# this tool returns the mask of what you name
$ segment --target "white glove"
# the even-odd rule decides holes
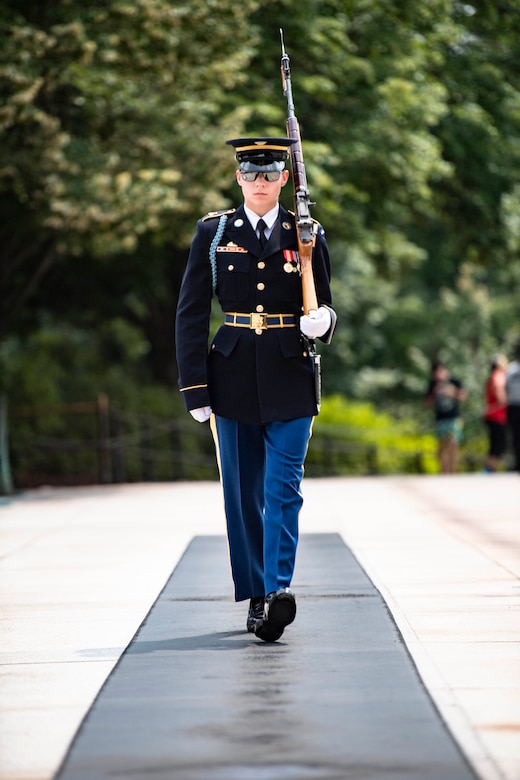
[[[206,421],[210,418],[212,411],[211,406],[204,406],[206,407],[201,407],[191,410],[190,409],[190,413],[196,421],[202,423]]]
[[[303,315],[300,319],[300,331],[307,337],[313,339],[323,336],[331,328],[331,315],[329,309],[323,306],[316,310],[312,311],[307,315]]]

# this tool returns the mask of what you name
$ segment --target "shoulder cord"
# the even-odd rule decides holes
[[[217,247],[224,232],[227,219],[227,214],[223,214],[220,218],[216,233],[211,243],[209,253],[210,261],[211,265],[212,283],[213,294],[215,294],[217,285],[217,272],[216,253]]]

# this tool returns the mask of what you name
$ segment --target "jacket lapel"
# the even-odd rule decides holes
[[[259,256],[260,252],[260,247],[259,240],[254,232],[242,204],[236,211],[234,215],[227,221],[225,232],[225,237],[241,247],[246,248],[252,255]]]
[[[272,233],[263,253],[264,257],[278,253],[282,250],[292,245],[294,247],[296,240],[296,235],[294,217],[282,207],[280,206],[279,214]]]
[[[265,258],[275,254],[292,245],[294,247],[296,239],[295,222],[293,216],[280,205],[278,218],[274,225],[272,233],[262,253],[260,244],[242,205],[241,205],[227,222],[225,233],[225,238],[240,246],[246,248],[253,256]]]

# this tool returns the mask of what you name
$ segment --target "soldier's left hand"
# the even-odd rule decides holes
[[[323,336],[331,328],[331,317],[329,309],[323,306],[311,312],[307,315],[303,315],[300,319],[300,331],[307,337],[313,339]]]

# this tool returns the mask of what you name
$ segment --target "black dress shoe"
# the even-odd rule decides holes
[[[294,593],[288,588],[282,588],[268,594],[265,600],[263,619],[258,625],[255,631],[256,636],[264,641],[269,642],[277,641],[281,637],[286,626],[294,621],[296,613],[296,602]]]
[[[253,633],[254,633],[258,624],[263,620],[264,606],[264,597],[255,597],[250,600],[249,610],[247,620],[247,631]]]

